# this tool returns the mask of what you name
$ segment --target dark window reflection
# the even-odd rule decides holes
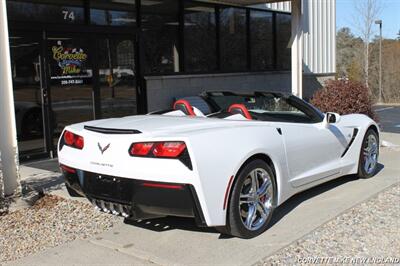
[[[277,13],[276,17],[277,21],[277,68],[283,70],[289,70],[291,67],[291,49],[292,48],[288,47],[291,35],[291,14],[283,14]]]
[[[220,40],[221,50],[221,67],[223,71],[240,71],[245,70],[247,65],[246,46],[246,10],[238,8],[221,8],[220,15]]]
[[[68,24],[84,24],[84,10],[82,1],[58,1],[54,3],[48,4],[40,3],[21,2],[7,1],[7,5],[8,17],[10,20],[14,20],[34,22],[59,23]]]
[[[21,154],[33,152],[44,152],[44,147],[42,105],[40,83],[40,42],[37,38],[33,38],[25,36],[14,36],[10,36],[11,66],[13,83],[15,106],[15,115],[19,150]]]
[[[252,70],[265,70],[273,68],[273,29],[272,20],[273,16],[271,12],[259,11],[252,10],[250,13],[250,21],[251,29],[250,27],[251,45],[251,66]]]
[[[136,26],[135,1],[117,1],[114,2],[106,0],[91,0],[90,3],[91,10],[90,11],[90,18],[91,24],[97,25],[120,26]]]
[[[99,67],[100,90],[101,100],[102,118],[122,117],[123,116],[135,115],[137,110],[136,106],[136,93],[135,86],[136,82],[134,72],[134,45],[133,40],[103,39],[98,41],[99,54],[104,55],[98,59]]]
[[[200,72],[215,71],[217,67],[216,34],[216,25],[215,8],[210,5],[205,5],[197,3],[185,3],[184,24],[185,71],[190,72]]]
[[[178,39],[178,31],[179,27],[178,18],[178,1],[174,0],[156,1],[151,5],[146,5],[146,1],[142,1],[142,17],[143,39],[143,47],[145,54],[145,73],[158,73],[179,72]]]

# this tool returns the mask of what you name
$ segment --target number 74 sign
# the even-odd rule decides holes
[[[75,15],[74,11],[63,10],[62,12],[64,20],[68,20],[73,21],[75,20]]]

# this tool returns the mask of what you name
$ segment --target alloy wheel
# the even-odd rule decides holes
[[[363,148],[364,164],[364,169],[367,174],[370,174],[374,172],[377,164],[378,156],[378,142],[376,137],[372,134],[370,134],[367,138],[364,149]]]
[[[239,203],[239,210],[242,221],[245,227],[249,230],[253,231],[257,230],[263,226],[267,220],[272,209],[273,193],[273,185],[270,176],[266,170],[261,168],[258,168],[251,171],[244,181],[241,189]]]

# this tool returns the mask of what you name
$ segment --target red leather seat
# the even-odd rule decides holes
[[[242,104],[233,104],[228,108],[228,112],[234,114],[239,114],[243,115],[246,119],[252,120],[252,117],[248,110],[246,106]]]
[[[178,100],[174,103],[173,108],[175,110],[179,110],[183,112],[185,114],[191,116],[196,116],[196,115],[192,106],[187,100],[181,99],[179,100]]]

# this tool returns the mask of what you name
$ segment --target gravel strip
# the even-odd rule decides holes
[[[10,203],[9,205],[9,200],[5,198],[0,196],[0,217],[7,214],[8,212],[9,207]]]
[[[398,183],[375,196],[369,200],[349,210],[297,241],[282,249],[275,254],[261,261],[256,265],[271,265],[322,264],[336,264],[349,263],[354,264],[381,263],[400,264],[400,184]],[[371,261],[363,261],[366,258]],[[353,259],[359,259],[357,262]]]
[[[29,255],[48,248],[57,246],[76,239],[84,239],[107,230],[120,221],[120,218],[95,211],[91,205],[72,200],[67,200],[58,196],[46,195],[35,203],[32,207],[16,211],[0,216],[0,263],[8,261],[12,261]]]

